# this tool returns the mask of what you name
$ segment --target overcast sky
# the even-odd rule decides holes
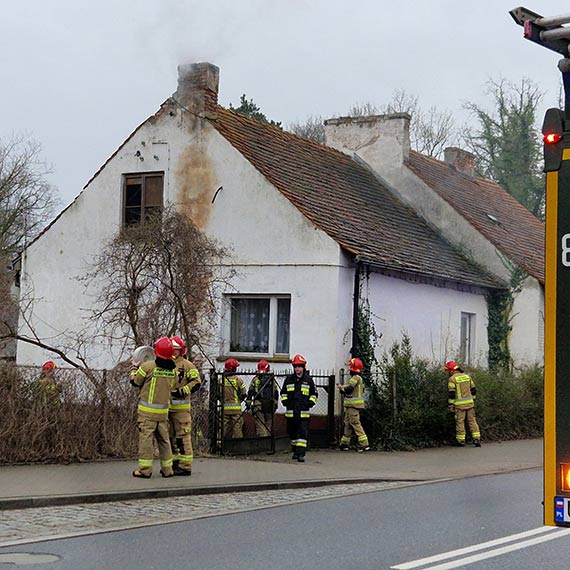
[[[462,103],[467,99],[486,106],[485,83],[490,78],[504,78],[518,82],[524,77],[533,78],[546,93],[544,107],[557,105],[560,80],[557,68],[558,55],[527,41],[507,12],[516,6],[515,0],[346,0],[95,0],[23,0],[19,2],[3,1],[0,23],[0,138],[5,139],[16,133],[26,133],[42,144],[44,159],[54,167],[50,179],[59,189],[63,206],[76,196],[90,177],[136,126],[149,117],[176,88],[178,63],[209,61],[220,67],[220,104],[237,103],[242,92],[254,100],[269,117],[287,124],[313,114],[328,116],[344,114],[354,102],[387,103],[396,88],[417,95],[422,106],[452,111],[463,122]],[[525,7],[546,16],[569,11],[561,1],[535,0]]]

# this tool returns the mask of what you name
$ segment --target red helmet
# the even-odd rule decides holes
[[[224,366],[226,372],[235,371],[240,365],[240,364],[237,359],[233,358],[230,358],[226,360]]]
[[[181,350],[180,354],[183,356],[187,355],[186,354],[186,346],[183,340],[178,336],[174,336],[170,339],[171,341],[174,349],[179,349]]]
[[[454,361],[447,361],[444,366],[444,370],[448,372],[454,372],[460,366]]]
[[[47,361],[42,365],[42,369],[47,370],[52,370],[56,368],[56,366],[55,362],[51,361]]]
[[[269,372],[270,368],[270,366],[269,362],[265,360],[261,360],[257,365],[257,368],[258,372]]]
[[[295,354],[291,362],[293,366],[299,365],[302,366],[306,366],[306,360],[302,355],[298,354]]]
[[[362,360],[359,358],[351,358],[349,362],[349,370],[352,372],[361,372],[364,366]]]
[[[154,344],[154,350],[155,356],[166,360],[171,359],[173,355],[174,349],[172,341],[169,337],[160,337]]]

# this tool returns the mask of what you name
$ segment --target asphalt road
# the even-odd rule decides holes
[[[16,561],[21,568],[65,570],[117,570],[185,569],[192,570],[298,570],[304,568],[315,570],[374,570],[395,568],[399,570],[445,570],[453,568],[468,568],[473,570],[566,568],[570,542],[570,530],[542,528],[541,471],[526,471],[393,489],[279,506],[177,523],[11,547],[0,548],[0,569],[8,556],[18,553],[43,554],[32,566],[33,557]],[[447,552],[474,546],[511,536],[502,542],[446,556]],[[443,555],[433,560],[423,560],[436,555]],[[60,557],[51,563],[49,555]],[[526,533],[518,538],[511,535]]]

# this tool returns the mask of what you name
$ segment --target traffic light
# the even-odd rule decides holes
[[[558,171],[561,167],[564,139],[564,113],[560,109],[554,108],[549,108],[546,113],[542,128],[544,147],[544,171],[549,172]]]

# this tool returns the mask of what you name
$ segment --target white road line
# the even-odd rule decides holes
[[[460,556],[518,540],[532,536],[556,530],[556,527],[546,526],[538,527],[538,528],[493,540],[471,546],[416,560],[390,567],[394,570],[408,570],[429,564],[441,561]]]
[[[434,566],[430,566],[424,570],[450,570],[462,567],[483,560],[501,555],[531,546],[559,538],[570,535],[570,529],[563,530],[525,541],[507,546],[469,557],[457,559],[457,560]]]

